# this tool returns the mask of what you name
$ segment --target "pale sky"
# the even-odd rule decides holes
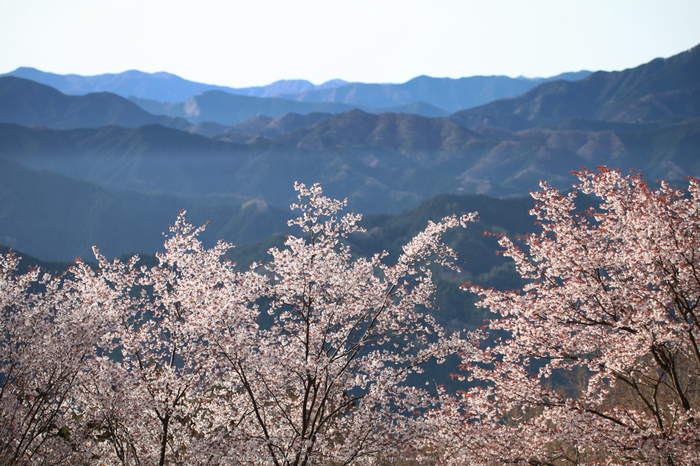
[[[700,0],[295,0],[0,0],[0,74],[24,65],[59,74],[72,73],[90,75],[136,69],[147,72],[167,71],[194,81],[237,87],[266,84],[281,79],[307,79],[317,84],[333,78],[364,82],[404,82],[418,75],[455,78],[478,75],[543,76],[584,69],[613,71],[634,67],[658,57],[668,57],[700,44]]]

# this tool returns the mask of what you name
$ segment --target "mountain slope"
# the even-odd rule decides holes
[[[309,127],[322,120],[333,116],[329,113],[321,113],[316,112],[303,115],[295,113],[286,113],[280,116],[274,117],[263,115],[258,115],[238,124],[222,129],[218,134],[244,133],[269,137],[274,137],[294,130],[298,128]]]
[[[116,127],[59,131],[45,128],[29,128],[16,125],[0,124],[0,155],[34,169],[46,169],[113,189],[126,189],[147,193],[165,193],[208,202],[241,202],[257,197],[279,208],[287,207],[294,200],[293,183],[298,181],[310,184],[321,181],[332,196],[354,198],[359,209],[367,213],[380,212],[398,212],[438,193],[455,190],[458,183],[453,173],[437,164],[435,169],[425,166],[418,157],[407,156],[385,149],[361,150],[337,148],[322,152],[292,148],[265,139],[250,147],[222,142],[155,125],[131,129]],[[473,154],[458,154],[453,158],[459,166],[461,159],[480,155],[478,151]]]
[[[632,123],[647,122],[677,117],[700,117],[700,45],[692,49],[667,59],[658,59],[635,68],[617,72],[596,72],[582,80],[574,82],[560,81],[541,84],[517,97],[495,101],[482,106],[454,113],[449,120],[462,126],[470,128],[489,125],[517,131],[529,127],[555,125],[569,119],[577,118]]]
[[[30,128],[16,125],[0,124],[0,156],[15,160],[30,168],[51,170],[61,174],[96,183],[109,188],[135,190],[143,192],[162,192],[187,196],[212,194],[211,186],[224,186],[230,183],[230,173],[215,168],[221,165],[232,171],[239,169],[254,151],[250,147],[221,142],[158,125],[148,125],[133,129],[114,126],[93,129],[89,128],[60,131],[46,128]]]
[[[70,261],[73,257],[94,260],[90,247],[97,245],[108,258],[126,253],[141,252],[152,253],[162,249],[162,234],[173,223],[180,209],[187,209],[187,219],[194,224],[212,223],[201,238],[210,246],[222,238],[242,244],[252,242],[276,233],[286,231],[285,224],[289,214],[273,208],[260,200],[244,204],[216,205],[198,205],[181,198],[159,194],[148,194],[123,191],[110,191],[91,183],[63,176],[44,170],[32,170],[0,157],[0,244],[9,246],[45,260]]]
[[[117,125],[125,127],[136,127],[148,124],[160,124],[166,126],[184,128],[190,124],[185,120],[173,118],[167,116],[150,114],[131,102],[117,95],[105,92],[76,96],[68,96],[50,87],[29,80],[11,77],[0,77],[0,122],[28,125],[42,125],[58,129],[91,128],[109,125]]]
[[[275,141],[291,146],[304,149],[323,150],[333,147],[391,150],[403,153],[430,153],[437,154],[444,151],[458,150],[482,140],[480,136],[443,119],[407,114],[383,113],[376,115],[356,110],[332,116],[320,121],[312,126],[295,130],[276,137]]]

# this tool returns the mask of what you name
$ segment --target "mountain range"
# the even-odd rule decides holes
[[[583,165],[593,167],[603,164],[623,169],[636,168],[652,179],[682,179],[685,175],[699,172],[697,152],[700,145],[700,119],[685,120],[675,124],[632,131],[590,131],[536,128],[513,133],[489,127],[468,130],[446,120],[401,114],[370,114],[356,110],[326,118],[308,127],[303,127],[269,138],[259,137],[252,144],[240,144],[205,137],[157,125],[134,128],[109,127],[62,130],[0,123],[0,156],[34,169],[43,169],[91,182],[110,189],[169,194],[208,203],[224,202],[228,199],[243,202],[257,197],[282,210],[293,198],[292,186],[295,181],[311,183],[321,180],[329,193],[336,197],[349,197],[356,209],[365,212],[399,212],[439,193],[481,193],[500,196],[522,194],[537,187],[537,180],[545,179],[556,185],[566,186],[572,179],[568,172]]]
[[[543,82],[562,80],[576,81],[588,75],[589,71],[570,72],[547,78],[511,78],[504,76],[479,76],[456,79],[420,76],[401,84],[348,83],[337,78],[317,86],[306,80],[281,80],[266,86],[235,88],[192,82],[172,74],[163,72],[150,74],[132,70],[117,74],[106,74],[94,76],[62,75],[44,72],[33,68],[22,67],[3,75],[27,79],[50,86],[66,94],[84,94],[98,92],[109,92],[129,98],[151,112],[173,115],[168,112],[178,112],[169,103],[182,104],[193,96],[212,91],[221,91],[229,94],[261,98],[274,97],[296,102],[344,104],[348,107],[335,107],[343,111],[355,108],[376,112],[385,111],[416,113],[426,116],[444,116],[455,111],[472,107],[501,98],[518,95]],[[297,105],[296,109],[286,110],[300,113],[298,109],[303,107]],[[269,116],[278,116],[260,111]],[[249,99],[240,102],[254,102]],[[211,121],[222,122],[209,117]]]
[[[627,123],[640,123],[667,120],[675,118],[694,118],[700,116],[700,45],[668,59],[659,58],[635,68],[618,72],[596,72],[577,82],[557,81],[541,84],[516,97],[498,100],[484,105],[454,113],[448,118],[454,123],[466,127],[495,126],[511,130],[558,125],[571,119],[587,119]]]
[[[138,223],[161,232],[174,215],[165,220],[158,212],[177,212],[176,206],[216,221],[211,229],[238,243],[262,239],[275,232],[271,225],[294,199],[293,182],[323,182],[325,193],[336,198],[349,197],[350,207],[364,213],[399,213],[441,194],[485,194],[502,197],[522,195],[537,187],[540,179],[565,189],[572,182],[571,170],[605,164],[613,168],[640,170],[650,182],[659,178],[681,183],[686,175],[700,175],[700,46],[686,52],[618,72],[595,72],[575,81],[543,81],[521,94],[439,117],[355,108],[341,101],[309,102],[328,91],[339,101],[353,85],[356,101],[362,93],[383,92],[377,85],[333,82],[322,88],[291,82],[279,83],[278,89],[293,89],[284,98],[235,95],[219,89],[205,90],[178,103],[135,102],[109,92],[67,95],[43,84],[11,76],[0,77],[0,159],[5,176],[0,181],[0,242],[21,248],[42,259],[60,259],[85,253],[89,240],[104,245],[113,255],[138,247],[151,252],[158,244],[137,242],[146,233],[128,225]],[[402,85],[406,95],[444,96],[470,80],[444,80],[442,92],[434,91],[435,78],[418,78]],[[172,116],[157,115],[143,109],[148,106],[169,106]],[[53,228],[71,232],[42,240]],[[98,233],[116,221],[125,228]],[[53,194],[72,191],[80,202]],[[51,203],[59,201],[72,208],[66,210]],[[214,121],[206,115],[216,115],[226,123]],[[95,232],[93,236],[79,234],[79,230]],[[98,225],[85,223],[91,215]],[[395,86],[385,92],[400,94]],[[287,105],[302,105],[292,112]],[[393,97],[382,103],[399,102]]]
[[[424,102],[444,110],[450,113],[480,105],[499,99],[518,95],[541,83],[560,80],[575,81],[582,79],[589,75],[590,71],[581,71],[560,74],[549,78],[512,78],[504,76],[477,76],[455,79],[420,76],[401,84],[381,84],[347,83],[334,87],[325,87],[310,89],[295,93],[283,94],[279,96],[292,100],[307,102],[337,102],[353,105],[377,108],[388,108],[407,105],[417,102]]]
[[[0,122],[9,122],[24,125],[41,125],[61,129],[101,127],[109,125],[117,125],[125,127],[137,127],[148,124],[160,124],[165,126],[183,128],[191,124],[185,119],[151,114],[124,98],[108,92],[93,93],[82,96],[72,96],[66,95],[51,87],[24,79],[9,76],[0,78]]]
[[[15,70],[0,76],[13,76],[30,80],[50,86],[66,94],[73,95],[79,95],[97,92],[110,92],[125,97],[134,97],[146,99],[153,99],[165,102],[176,102],[183,101],[192,96],[209,90],[218,90],[230,93],[258,97],[272,97],[287,93],[294,93],[316,88],[332,87],[345,84],[345,81],[336,79],[317,86],[306,80],[281,80],[266,86],[259,86],[244,88],[236,88],[207,84],[186,80],[176,75],[167,72],[147,73],[136,70],[131,70],[120,73],[113,73],[90,76],[84,76],[75,74],[61,75],[42,71],[29,67],[20,67]]]

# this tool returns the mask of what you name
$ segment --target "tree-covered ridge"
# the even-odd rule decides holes
[[[62,131],[0,124],[0,156],[16,161],[29,168],[50,170],[112,189],[175,195],[179,197],[214,197],[244,201],[258,198],[282,210],[291,200],[284,187],[296,180],[321,180],[329,195],[349,197],[358,208],[368,213],[398,213],[440,193],[480,193],[492,195],[523,195],[530,189],[536,189],[538,180],[545,179],[557,186],[566,186],[572,181],[568,171],[584,165],[611,165],[624,170],[634,167],[651,179],[682,180],[685,175],[697,173],[697,152],[700,145],[700,120],[694,119],[661,126],[648,125],[640,130],[625,127],[613,129],[531,129],[513,133],[491,128],[482,128],[473,132],[440,120],[408,115],[371,115],[357,111],[320,121],[308,128],[299,128],[270,140],[263,137],[248,145],[220,141],[154,125],[131,129],[111,127]],[[579,120],[575,127],[593,125]]]

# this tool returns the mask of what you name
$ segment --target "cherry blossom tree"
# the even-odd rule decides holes
[[[455,267],[456,253],[440,239],[447,229],[466,226],[475,216],[449,217],[432,224],[408,243],[395,265],[385,265],[386,251],[369,258],[354,258],[342,238],[359,230],[357,213],[338,214],[347,203],[323,197],[319,184],[309,188],[298,184],[300,217],[290,223],[302,227],[301,237],[288,236],[284,249],[270,249],[272,261],[240,271],[223,256],[233,245],[222,241],[207,250],[197,238],[204,228],[188,224],[182,211],[169,234],[155,268],[137,267],[137,259],[109,262],[94,249],[98,264],[95,270],[80,261],[61,277],[40,276],[39,270],[16,276],[17,257],[3,255],[0,269],[3,336],[0,373],[0,458],[7,464],[273,464],[282,465],[371,463],[407,452],[415,444],[414,456],[433,454],[425,440],[437,430],[421,418],[441,401],[432,386],[425,388],[409,382],[430,361],[442,362],[449,354],[471,354],[480,333],[448,335],[425,311],[433,304],[432,266]]]
[[[92,429],[93,449],[92,458],[110,464],[214,464],[218,462],[213,452],[220,449],[212,439],[211,418],[213,410],[210,405],[215,384],[221,384],[217,364],[208,348],[207,337],[217,323],[216,317],[223,314],[233,316],[229,322],[244,327],[254,325],[254,314],[244,307],[258,299],[266,277],[253,273],[240,273],[222,256],[234,245],[221,241],[212,249],[205,249],[197,238],[206,226],[197,228],[185,221],[183,210],[172,227],[163,254],[157,254],[158,266],[135,268],[136,257],[126,264],[107,261],[95,251],[99,264],[98,275],[108,288],[121,290],[112,314],[104,317],[110,324],[102,340],[102,356],[95,359],[81,385],[82,403],[80,407]]]
[[[210,357],[220,377],[207,420],[213,424],[221,454],[218,461],[241,464],[303,465],[310,464],[359,464],[401,453],[422,436],[418,413],[433,407],[436,399],[429,391],[406,384],[409,375],[422,372],[422,366],[429,361],[442,362],[448,354],[471,353],[475,336],[447,335],[423,309],[431,306],[434,289],[428,264],[433,263],[454,267],[455,252],[441,241],[442,232],[473,220],[475,216],[449,217],[430,225],[407,245],[394,266],[383,264],[384,252],[369,258],[354,258],[340,239],[361,229],[356,225],[361,216],[353,213],[337,216],[346,203],[324,197],[319,184],[309,188],[297,183],[300,201],[291,207],[301,211],[301,216],[290,222],[301,227],[305,237],[288,236],[284,249],[270,249],[272,261],[264,266],[267,280],[245,278],[259,288],[257,299],[242,307],[216,308],[206,336]],[[271,316],[271,325],[261,326],[257,314],[262,311]]]
[[[523,290],[501,291],[472,285],[468,288],[484,297],[480,304],[498,315],[487,327],[505,336],[464,365],[465,375],[482,386],[462,393],[461,400],[449,398],[431,421],[439,424],[446,448],[444,460],[456,464],[484,464],[491,462],[521,464],[700,464],[700,353],[697,342],[700,337],[700,188],[698,180],[690,178],[687,190],[673,188],[663,181],[659,189],[651,189],[639,175],[622,176],[618,171],[601,168],[599,172],[583,171],[575,173],[581,181],[568,196],[543,183],[532,212],[542,232],[526,236],[524,250],[504,236],[499,240],[505,255],[511,257],[526,284]],[[583,213],[576,212],[575,199],[578,192],[600,198],[600,205]]]
[[[87,454],[84,427],[74,408],[78,403],[80,379],[97,353],[101,339],[108,329],[102,316],[102,310],[109,312],[108,299],[121,294],[120,290],[102,288],[93,271],[80,261],[62,277],[52,277],[35,269],[24,275],[15,275],[19,259],[13,254],[0,256],[0,306],[2,335],[0,341],[0,463],[5,464],[45,464],[74,463]]]
[[[123,464],[181,464],[187,462],[187,450],[197,438],[192,429],[191,418],[199,408],[192,399],[204,390],[207,383],[198,346],[197,319],[204,306],[194,301],[199,290],[210,288],[207,298],[213,300],[217,274],[223,266],[218,261],[221,250],[227,247],[222,244],[207,252],[192,238],[204,228],[197,229],[185,222],[182,213],[171,230],[172,235],[165,243],[166,254],[158,254],[159,264],[151,269],[133,267],[137,258],[126,264],[108,262],[95,251],[100,267],[100,276],[110,287],[124,290],[119,297],[118,312],[109,317],[109,331],[105,336],[104,354],[95,360],[90,373],[84,378],[81,411],[86,413],[99,447],[92,455],[102,461]]]

